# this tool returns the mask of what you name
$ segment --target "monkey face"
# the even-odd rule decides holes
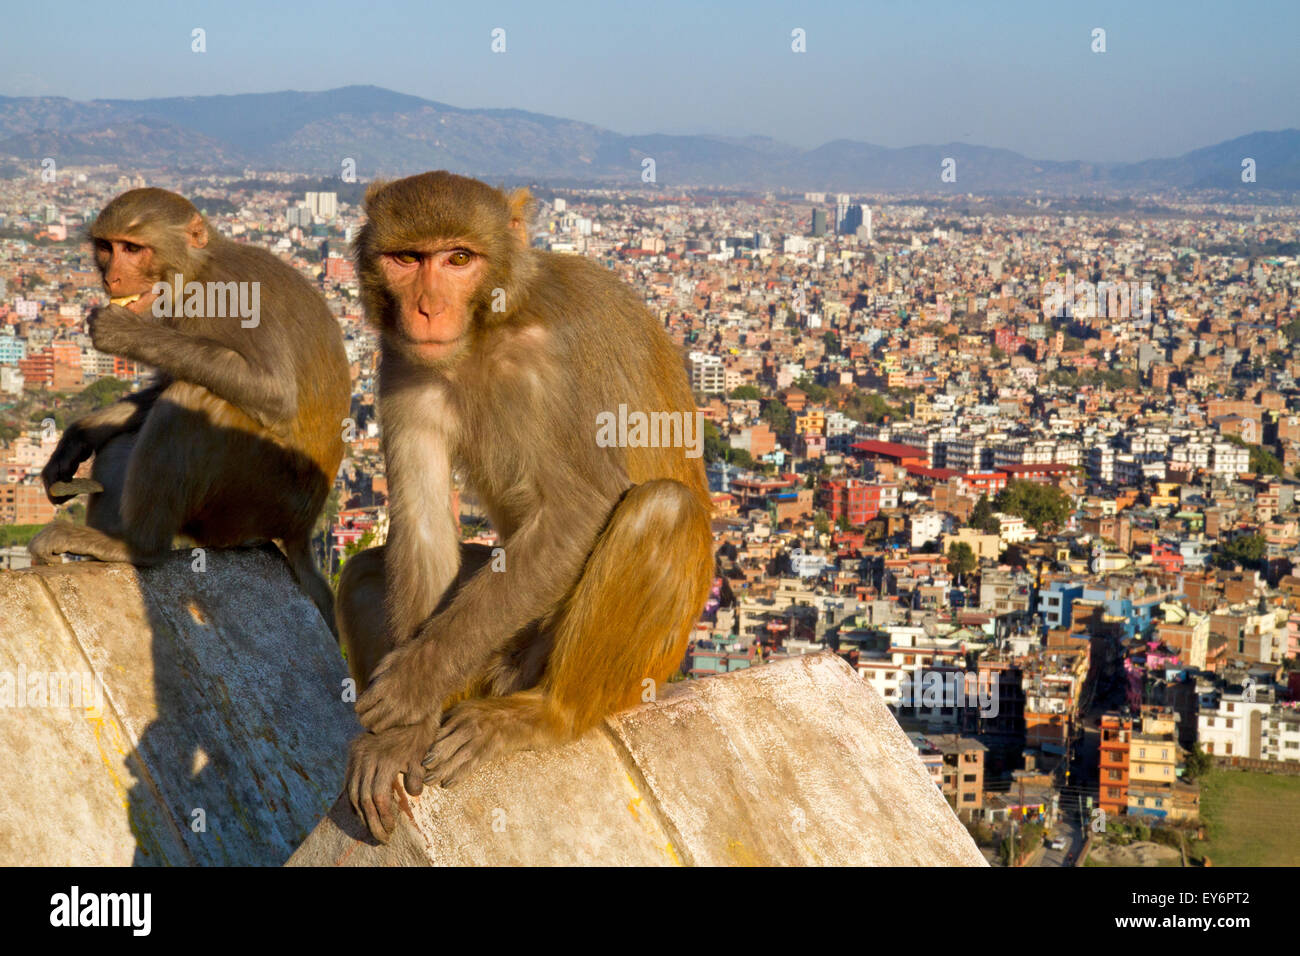
[[[396,305],[385,327],[386,336],[406,355],[424,364],[437,364],[459,353],[466,345],[478,292],[488,271],[488,262],[485,256],[464,242],[447,240],[426,243],[416,248],[384,253],[379,257],[382,272]]]
[[[95,237],[94,244],[96,260],[105,289],[114,300],[147,293],[160,276],[155,264],[153,247],[132,241],[128,236]]]

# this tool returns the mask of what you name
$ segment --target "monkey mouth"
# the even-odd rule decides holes
[[[144,293],[137,293],[131,295],[116,297],[110,299],[111,304],[115,306],[128,306],[141,298]]]

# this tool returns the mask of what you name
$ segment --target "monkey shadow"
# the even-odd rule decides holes
[[[302,563],[315,564],[308,548],[301,548],[296,562],[270,541],[229,541],[230,533],[245,534],[254,523],[291,504],[300,510],[292,520],[314,522],[314,497],[308,490],[332,484],[320,467],[301,459],[286,461],[283,447],[241,432],[227,436],[230,460],[264,465],[223,471],[223,493],[211,497],[184,528],[167,558],[154,566],[138,566],[146,627],[150,628],[151,681],[125,676],[124,693],[153,693],[152,719],[138,734],[126,761],[134,778],[126,793],[128,820],[137,843],[132,865],[280,865],[291,855],[341,792],[348,740],[359,729],[338,684],[347,671],[328,657],[340,653],[319,605],[331,596],[324,578],[304,588]],[[334,706],[347,707],[345,719],[321,727],[321,716]],[[181,546],[181,540],[212,542],[201,546]],[[303,646],[314,639],[325,647]]]
[[[328,633],[314,604],[286,593],[295,586],[287,561],[273,543],[249,547],[203,551],[207,571],[199,572],[192,551],[180,550],[159,566],[137,569],[142,579],[153,669],[154,714],[126,760],[134,779],[126,794],[128,819],[137,842],[132,865],[278,865],[286,861],[341,789],[345,744],[335,739],[339,752],[331,761],[295,709],[319,714],[319,706],[302,701],[317,667],[304,680],[290,673],[299,663],[288,643],[306,633]],[[321,766],[338,766],[340,777],[314,792],[309,782],[322,779]],[[321,681],[319,692],[339,690]],[[321,658],[315,651],[301,657]]]

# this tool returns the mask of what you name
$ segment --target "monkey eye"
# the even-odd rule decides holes
[[[123,245],[124,251],[133,254],[140,252],[143,247],[135,243],[124,240]]]
[[[398,252],[390,254],[390,258],[399,263],[406,265],[413,264],[420,261],[421,257],[420,253],[410,252]]]
[[[473,260],[473,253],[462,249],[453,251],[450,255],[447,260],[450,265],[459,267],[467,265]]]

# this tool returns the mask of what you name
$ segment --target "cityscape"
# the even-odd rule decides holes
[[[1300,231],[1294,206],[1149,199],[1121,218],[1073,203],[824,194],[662,194],[604,189],[539,190],[536,244],[601,262],[634,286],[680,347],[703,422],[719,574],[681,671],[692,679],[828,649],[844,657],[894,710],[940,788],[994,862],[1065,866],[1086,848],[1107,865],[1167,865],[1215,856],[1205,818],[1230,833],[1277,825],[1300,786],[1300,523],[1300,313],[1296,309]],[[144,176],[87,168],[51,185],[19,177],[0,186],[0,392],[2,567],[27,567],[25,539],[58,516],[37,477],[71,416],[139,385],[148,370],[93,349],[82,322],[103,294],[80,232],[112,195],[145,184]],[[386,528],[386,484],[375,411],[376,335],[362,322],[349,243],[360,221],[356,204],[285,173],[241,181],[153,174],[147,181],[188,195],[225,235],[266,247],[314,281],[340,320],[354,380],[353,437],[316,541],[318,561],[331,572]],[[476,500],[459,497],[463,538],[491,545],[497,540]],[[1265,851],[1214,862],[1296,863],[1297,843],[1277,840]]]

